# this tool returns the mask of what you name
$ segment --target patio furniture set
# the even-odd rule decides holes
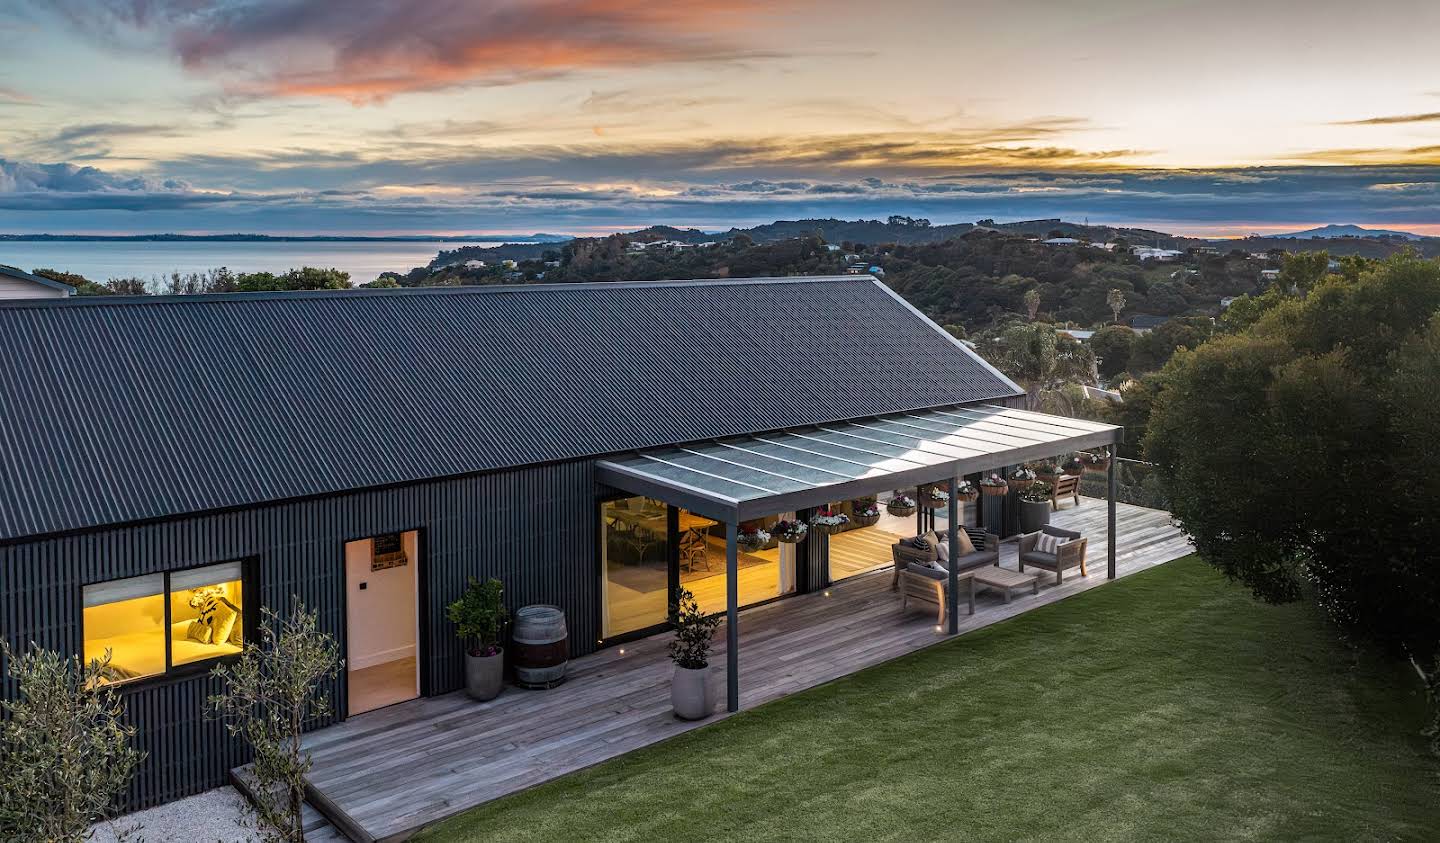
[[[1063,583],[1065,570],[1079,568],[1082,576],[1087,576],[1085,557],[1088,541],[1078,532],[1046,526],[1040,530],[1018,536],[1018,570],[1000,567],[1000,537],[981,528],[963,527],[956,535],[961,545],[957,561],[958,584],[968,601],[969,614],[974,614],[976,593],[982,588],[993,588],[1001,593],[1008,604],[1017,590],[1029,588],[1032,594],[1039,594],[1040,576],[1026,571],[1027,567],[1054,572],[1056,585]],[[933,532],[892,544],[894,571],[891,590],[899,590],[902,596],[902,611],[908,611],[911,601],[937,607],[937,623],[944,623],[949,571],[947,567],[949,552],[943,535]]]

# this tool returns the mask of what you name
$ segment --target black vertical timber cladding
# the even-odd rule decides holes
[[[81,653],[81,587],[85,584],[243,557],[256,557],[255,578],[244,609],[255,612],[260,604],[284,611],[295,595],[318,614],[321,627],[345,645],[344,542],[384,533],[418,528],[427,591],[421,617],[430,646],[422,672],[427,696],[463,687],[462,652],[443,608],[460,594],[469,576],[501,578],[510,608],[535,603],[555,604],[566,612],[572,654],[591,652],[599,633],[594,462],[578,461],[193,517],[0,546],[0,635],[17,644],[32,642],[63,653]],[[205,714],[205,698],[219,689],[213,679],[203,675],[137,684],[122,691],[127,713],[138,731],[137,744],[147,755],[126,797],[126,809],[146,807],[224,784],[230,769],[247,761],[246,750]],[[346,710],[344,675],[327,690],[333,713]],[[0,686],[7,699],[17,692],[7,677]]]

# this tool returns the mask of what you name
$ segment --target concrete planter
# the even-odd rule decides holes
[[[503,689],[504,669],[504,661],[503,650],[498,650],[494,656],[476,656],[466,653],[466,690],[471,697],[480,701],[489,701],[498,696]]]
[[[1021,500],[1019,516],[1020,520],[1020,532],[1025,533],[1035,532],[1050,523],[1051,504],[1047,501],[1031,501]]]
[[[684,720],[699,720],[710,716],[714,708],[710,667],[696,669],[684,668],[677,665],[672,681],[671,698],[675,716]]]

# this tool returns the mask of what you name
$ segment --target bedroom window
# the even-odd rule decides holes
[[[243,561],[233,562],[88,585],[83,588],[83,628],[85,660],[100,658],[107,649],[112,653],[106,682],[122,682],[160,675],[170,670],[241,652],[244,630]]]

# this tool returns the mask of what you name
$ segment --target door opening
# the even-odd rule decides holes
[[[418,626],[419,568],[419,535],[417,529],[348,542],[345,546],[347,635],[346,640],[347,717],[419,697],[419,678],[420,639]]]

